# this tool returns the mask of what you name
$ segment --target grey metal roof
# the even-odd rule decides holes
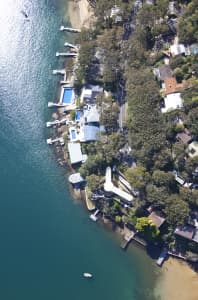
[[[84,125],[83,128],[84,135],[84,139],[85,143],[87,141],[92,141],[99,140],[100,138],[100,128],[96,126]]]
[[[71,164],[75,164],[76,163],[82,162],[83,158],[82,154],[81,149],[80,143],[68,143],[68,148]]]

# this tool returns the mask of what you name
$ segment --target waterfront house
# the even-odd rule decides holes
[[[81,151],[81,148],[80,143],[75,143],[69,142],[68,144],[68,148],[70,160],[71,164],[75,164],[85,162],[87,158],[87,155],[83,155]]]
[[[194,227],[196,226],[189,225],[185,225],[187,226],[177,226],[175,229],[174,234],[181,237],[189,240],[198,243],[198,228]]]
[[[99,124],[100,116],[98,111],[96,105],[88,105],[83,111],[83,117],[84,121],[83,119],[84,124],[95,123]]]
[[[183,101],[181,97],[181,94],[179,93],[171,93],[173,94],[168,94],[164,99],[163,107],[161,108],[161,112],[164,113],[177,109],[181,109],[183,106]]]
[[[95,141],[100,139],[100,127],[89,125],[82,125],[80,128],[79,138],[80,142],[86,142]]]
[[[80,99],[81,99],[81,103],[88,103],[92,104],[95,103],[96,98],[99,94],[103,93],[103,88],[101,86],[95,85],[97,86],[93,85],[87,85],[83,87]]]
[[[160,216],[158,212],[154,211],[153,211],[149,214],[148,219],[149,219],[154,223],[157,228],[160,228],[165,221],[166,219],[164,217]]]
[[[71,184],[72,184],[74,188],[78,188],[82,187],[85,183],[85,179],[82,177],[80,173],[74,173],[70,175],[68,179]]]

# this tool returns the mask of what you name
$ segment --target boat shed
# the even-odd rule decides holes
[[[68,148],[71,164],[81,163],[82,162],[86,161],[86,156],[82,154],[81,149],[80,143],[70,143],[72,142],[68,143]]]
[[[83,183],[85,180],[81,175],[80,173],[73,173],[75,174],[71,174],[68,179],[70,183],[74,184],[75,185],[81,183]]]

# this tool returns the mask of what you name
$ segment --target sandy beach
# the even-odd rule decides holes
[[[68,11],[71,24],[73,28],[81,29],[80,28],[82,27],[86,27],[87,29],[90,25],[91,17],[93,17],[93,14],[91,9],[89,5],[87,0],[72,0],[74,1],[69,1],[68,6]]]
[[[198,300],[198,274],[191,269],[186,263],[176,259],[170,258],[164,264],[162,268],[162,275],[160,276],[158,284],[156,288],[156,294],[160,300]]]

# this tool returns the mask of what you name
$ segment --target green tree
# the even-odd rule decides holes
[[[135,166],[137,167],[132,168],[128,168],[125,173],[125,175],[127,179],[133,187],[138,189],[140,190],[144,189],[146,185],[150,179],[150,175],[149,174],[146,170],[146,168],[140,165]]]
[[[137,231],[138,231],[146,236],[149,240],[153,240],[156,239],[160,232],[159,230],[153,222],[146,217],[140,217],[142,218],[137,218],[135,227]]]
[[[94,174],[92,174],[86,177],[87,184],[89,188],[92,192],[95,192],[100,186],[101,182],[101,178],[98,176]]]
[[[185,201],[180,198],[178,194],[172,194],[167,200],[166,206],[164,210],[167,216],[167,220],[170,224],[174,226],[179,225],[183,225],[187,222],[189,215],[189,206]]]

